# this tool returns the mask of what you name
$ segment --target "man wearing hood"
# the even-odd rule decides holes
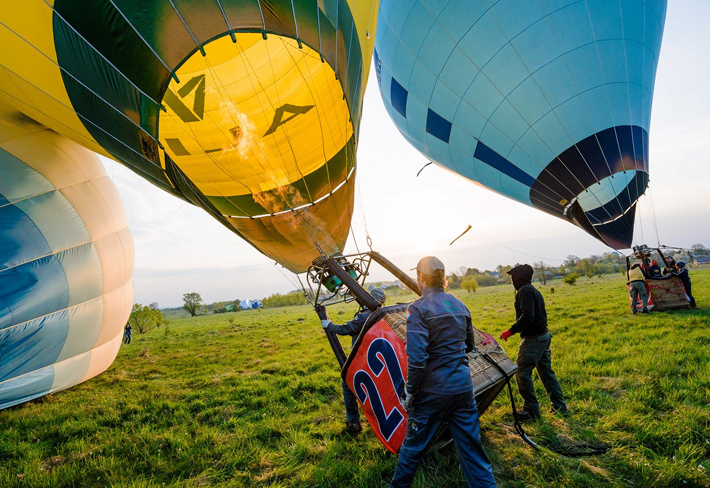
[[[524,408],[516,413],[519,420],[537,420],[540,416],[539,405],[535,394],[532,373],[535,368],[552,403],[551,413],[567,414],[568,410],[563,398],[561,387],[552,368],[550,347],[551,335],[547,327],[547,317],[543,296],[531,283],[534,269],[526,263],[515,267],[508,271],[516,291],[515,300],[516,322],[499,336],[505,341],[511,336],[519,332],[522,339],[518,350],[516,379],[520,393],[524,400]]]

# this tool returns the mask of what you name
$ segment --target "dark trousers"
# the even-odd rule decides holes
[[[130,344],[131,340],[131,334],[129,333],[125,334],[124,335],[123,343],[126,344]]]
[[[356,396],[354,394],[349,388],[343,379],[342,384],[343,397],[346,411],[346,423],[359,423],[360,420],[359,416],[358,403]]]
[[[425,449],[443,422],[447,422],[454,441],[464,475],[470,488],[485,488],[496,487],[492,467],[480,441],[480,431],[479,416],[472,391],[455,395],[441,395],[423,392],[417,394],[410,409],[406,435],[399,452],[399,459],[391,485],[392,488],[410,487],[416,471],[422,459]]]
[[[644,282],[638,281],[634,281],[629,284],[629,292],[631,300],[631,310],[635,313],[637,309],[637,302],[639,297],[641,297],[643,309],[642,307],[642,311],[648,311],[648,294]]]
[[[692,294],[692,286],[690,281],[686,282],[688,283],[684,282],[683,283],[687,297],[688,296],[690,304],[691,307],[695,308],[696,306],[695,300]]]
[[[524,408],[536,416],[540,415],[539,405],[535,393],[532,375],[533,370],[536,369],[554,408],[562,412],[568,410],[563,398],[561,387],[551,366],[551,353],[550,348],[551,336],[549,332],[538,337],[523,339],[520,344],[517,359],[518,369],[516,373],[516,378],[520,394],[524,400]]]

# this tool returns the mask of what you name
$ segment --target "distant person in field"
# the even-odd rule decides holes
[[[348,335],[352,337],[352,343],[354,344],[367,319],[371,315],[371,311],[365,307],[356,314],[353,319],[342,325],[335,324],[331,320],[327,318],[326,307],[321,304],[316,311],[322,319],[321,322],[323,328],[329,332],[339,335]],[[346,428],[349,432],[356,433],[362,431],[359,414],[357,398],[347,385],[343,379],[342,385],[343,397],[346,410]],[[374,298],[382,304],[386,302],[386,293],[382,288],[376,287],[370,287],[369,291],[373,298]]]
[[[123,343],[126,344],[130,344],[132,335],[132,328],[129,322],[127,322],[124,329],[124,334]]]
[[[637,302],[640,295],[642,302],[642,313],[648,313],[648,295],[645,282],[646,278],[646,275],[638,262],[635,262],[627,272],[627,284],[629,287],[629,293],[631,301],[631,308],[632,314],[637,314]]]
[[[417,281],[423,295],[408,306],[407,335],[408,376],[402,403],[408,414],[406,435],[399,452],[398,464],[391,484],[392,488],[410,487],[427,446],[443,423],[447,422],[456,447],[463,473],[469,487],[488,488],[496,486],[491,464],[480,441],[479,414],[476,405],[468,360],[466,352],[473,349],[473,332],[470,312],[460,300],[445,292],[446,282],[444,264],[436,257],[424,257],[417,264]]]
[[[654,259],[651,263],[651,264],[648,270],[648,276],[652,278],[657,278],[662,276],[661,268],[660,267],[657,260]]]
[[[535,368],[551,401],[551,413],[568,414],[568,409],[563,397],[562,391],[551,364],[551,335],[548,329],[547,316],[543,296],[531,283],[534,269],[526,263],[515,267],[508,271],[516,291],[514,304],[516,315],[516,322],[499,336],[504,340],[519,332],[522,339],[518,349],[516,378],[520,394],[524,400],[524,407],[516,413],[519,421],[535,420],[540,418],[540,408],[535,392],[532,373]]]
[[[690,302],[690,307],[694,309],[697,308],[695,300],[692,294],[691,286],[691,282],[688,270],[684,261],[679,261],[676,265],[676,270],[672,273],[679,278],[685,288],[685,292]]]

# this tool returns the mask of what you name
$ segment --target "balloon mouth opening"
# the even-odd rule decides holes
[[[260,32],[235,33],[235,43],[229,35],[218,38],[192,54],[176,71],[165,92],[162,102],[165,111],[159,114],[160,141],[171,160],[225,216],[250,217],[287,211],[314,203],[330,193],[347,179],[353,167],[347,167],[346,146],[354,140],[349,108],[341,85],[332,68],[316,50],[291,38],[272,34],[265,38]]]
[[[632,242],[636,207],[639,198],[646,190],[648,183],[648,175],[645,171],[625,170],[605,178],[587,188],[566,204],[563,214],[565,218],[615,249],[625,249],[630,247]]]

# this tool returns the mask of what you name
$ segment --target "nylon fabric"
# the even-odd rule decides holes
[[[491,4],[458,2],[424,4],[416,0],[382,0],[374,60],[381,94],[389,115],[406,138],[430,160],[507,197],[572,222],[612,247],[629,248],[634,224],[625,217],[645,191],[648,179],[640,176],[633,193],[623,172],[630,170],[648,173],[648,136],[653,88],[665,17],[666,1],[581,2],[574,0],[544,3],[533,0],[500,0]],[[583,208],[600,212],[567,214],[569,203],[607,177],[608,191],[603,195],[589,192]]]
[[[378,2],[374,0],[280,0],[266,3],[256,0],[187,1],[100,0],[83,4],[68,0],[54,2],[13,0],[0,6],[0,38],[8,48],[0,54],[0,114],[7,118],[19,111],[34,121],[35,132],[46,126],[94,151],[112,157],[158,187],[203,208],[225,225],[230,217],[266,217],[259,234],[272,240],[255,246],[290,269],[303,269],[307,253],[296,234],[298,227],[290,228],[272,214],[289,211],[302,215],[296,209],[329,198],[354,169],[357,138],[376,25]],[[343,220],[352,216],[351,206],[318,211],[318,233],[329,237],[331,225],[336,245],[324,244],[335,251],[343,250]],[[102,219],[92,216],[76,194],[89,195],[84,189],[66,189],[49,178],[83,217],[92,239],[100,238]],[[169,157],[192,184],[173,180],[166,168]],[[182,190],[193,186],[203,195],[198,198]],[[310,236],[310,261],[319,255]],[[240,229],[249,225],[227,225],[247,240]],[[314,225],[306,217],[303,226]]]
[[[2,360],[0,367],[0,381],[4,381],[42,368],[53,364],[59,356],[69,329],[69,317],[66,309],[62,311],[41,317],[0,331],[0,353]]]
[[[110,364],[117,352],[116,342],[129,315],[133,297],[131,275],[133,267],[133,248],[120,199],[97,157],[74,143],[18,115],[0,102],[0,174],[12,174],[14,179],[3,179],[3,191],[12,196],[12,202],[0,207],[0,252],[4,259],[0,268],[0,409],[73,385],[87,377],[96,375]],[[62,362],[59,376],[55,375],[54,366]],[[91,354],[98,349],[103,353]]]

